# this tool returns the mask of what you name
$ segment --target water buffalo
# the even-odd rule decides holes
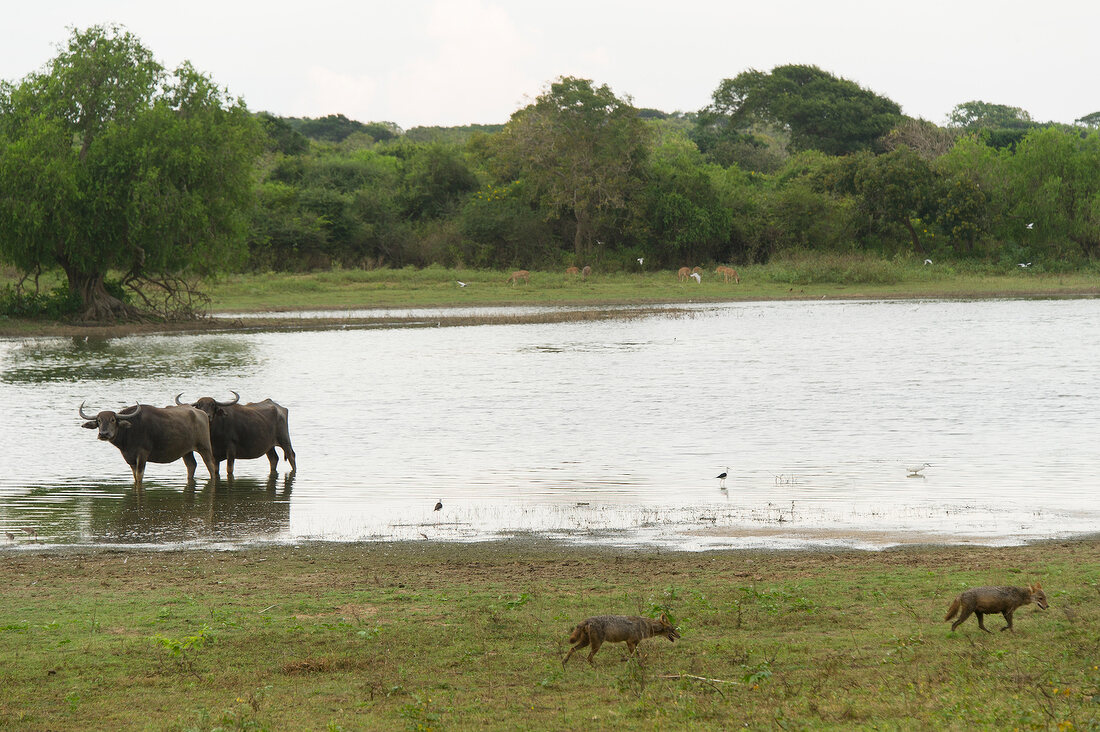
[[[182,458],[187,468],[188,481],[193,482],[197,463],[193,453],[198,452],[213,479],[217,476],[217,466],[213,458],[210,435],[209,421],[203,412],[189,406],[171,406],[163,408],[140,404],[117,413],[112,411],[102,411],[95,415],[85,413],[83,401],[77,413],[86,421],[81,427],[88,429],[98,429],[98,439],[108,441],[119,449],[126,462],[132,469],[135,487],[140,490],[147,462],[169,463]]]
[[[255,459],[267,454],[272,472],[276,472],[278,457],[275,447],[282,448],[284,459],[290,464],[292,473],[296,471],[295,453],[290,440],[288,422],[288,410],[270,399],[255,403],[239,404],[239,394],[233,390],[234,401],[220,402],[210,397],[202,397],[191,405],[209,416],[211,441],[216,472],[224,459],[227,464],[227,475],[232,477],[235,459]],[[176,404],[183,405],[181,392],[175,399]]]

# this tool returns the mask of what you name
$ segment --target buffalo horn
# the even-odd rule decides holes
[[[135,417],[140,413],[142,409],[142,405],[138,403],[132,408],[127,408],[117,414],[118,417],[128,419]],[[129,411],[131,409],[134,411]]]
[[[235,398],[233,401],[223,402],[216,402],[218,406],[227,406],[235,404],[239,402],[240,397],[238,393],[232,390],[229,391],[234,394]]]
[[[89,420],[93,420],[97,419],[97,415],[90,415],[85,413],[84,410],[85,402],[82,402],[78,410],[79,415],[84,419]]]
[[[185,403],[181,401],[180,397],[182,396],[182,391],[180,394],[176,395],[175,400],[176,405],[185,405]]]

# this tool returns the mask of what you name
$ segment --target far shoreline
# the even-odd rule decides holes
[[[660,314],[685,314],[688,309],[678,310],[676,306],[737,303],[835,301],[897,301],[920,300],[965,301],[1020,299],[1091,299],[1100,297],[1100,285],[1065,289],[1011,289],[955,291],[943,290],[881,292],[846,288],[823,293],[820,287],[785,296],[763,296],[663,298],[552,299],[538,302],[518,301],[417,302],[316,304],[291,302],[275,307],[215,307],[204,317],[184,321],[104,323],[0,317],[0,339],[53,338],[109,339],[135,336],[207,333],[280,332],[343,329],[436,327],[513,324],[532,324],[644,317]],[[430,311],[470,308],[496,308],[504,310],[530,306],[571,308],[561,312],[447,316],[434,314],[430,317],[384,315],[391,310]],[[333,317],[295,317],[287,314],[302,311],[331,312]],[[350,311],[377,311],[379,316],[339,316]]]

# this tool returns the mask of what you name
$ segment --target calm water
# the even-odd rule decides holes
[[[700,306],[684,313],[611,321],[556,324],[135,337],[109,340],[57,339],[0,340],[0,400],[8,427],[0,467],[0,530],[17,534],[0,546],[28,547],[46,544],[231,545],[250,541],[481,539],[531,532],[567,540],[687,548],[828,545],[875,547],[918,541],[1009,543],[1099,530],[1100,420],[1100,300],[750,303]],[[267,459],[237,462],[235,482],[210,486],[200,460],[197,488],[187,489],[183,463],[148,466],[144,495],[131,491],[132,475],[114,446],[98,442],[75,412],[84,399],[92,411],[141,402],[167,405],[175,395],[228,397],[232,388],[247,402],[270,397],[288,407],[299,473],[269,478]],[[907,477],[905,465],[932,462],[922,477]],[[726,492],[712,478],[729,466]]]

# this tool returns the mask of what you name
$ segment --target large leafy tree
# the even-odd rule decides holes
[[[1083,137],[1077,133],[1048,128],[1033,131],[1026,136],[1009,162],[1010,176],[1009,197],[1013,204],[1005,221],[1012,231],[1001,232],[1005,238],[1046,247],[1056,258],[1070,253],[1062,250],[1064,241],[1073,242],[1085,258],[1093,259],[1100,255],[1100,133],[1093,131]]]
[[[141,312],[110,293],[104,283],[109,272],[115,271],[144,298],[152,282],[172,289],[173,276],[185,271],[208,272],[242,257],[253,187],[252,170],[262,137],[258,123],[243,105],[186,62],[169,74],[135,36],[115,25],[73,31],[66,47],[40,71],[29,75],[19,83],[0,85],[0,255],[27,272],[57,267],[65,272],[70,289],[82,297],[85,319],[94,320],[139,316]]]
[[[616,97],[605,84],[595,88],[590,80],[562,76],[530,105],[514,113],[498,139],[503,178],[525,180],[526,188],[549,215],[574,219],[573,242],[577,262],[590,258],[597,235],[602,229],[608,229],[641,184],[642,166],[646,156],[648,128],[630,103]]]
[[[1021,129],[1027,129],[1035,125],[1028,111],[1021,108],[975,100],[957,105],[950,113],[948,119],[950,126],[963,128],[972,130],[986,128]]]
[[[731,79],[724,79],[712,95],[712,104],[699,112],[699,125],[712,128],[712,135],[731,137],[750,129],[754,123],[772,123],[789,130],[791,149],[796,151],[812,149],[836,155],[871,149],[876,140],[894,128],[902,119],[900,107],[893,101],[811,65],[787,65],[774,68],[771,73],[748,70]]]

